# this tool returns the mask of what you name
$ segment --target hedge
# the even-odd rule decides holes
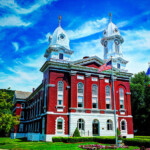
[[[115,137],[105,136],[106,137],[102,136],[98,136],[100,137],[54,137],[52,138],[53,142],[58,142],[71,143],[86,142],[96,142],[100,143],[115,144]],[[150,149],[150,139],[134,138],[127,138],[129,139],[122,138],[122,139],[125,144],[125,145],[130,146],[137,146],[142,147],[140,146],[149,147]]]
[[[123,139],[123,143],[124,141],[125,145],[132,146],[137,146],[142,147],[140,146],[149,147],[150,149],[150,139],[143,139],[137,138],[129,139],[131,138],[127,139]]]
[[[150,139],[150,136],[134,136],[134,138],[146,139]]]
[[[115,142],[115,137],[54,137],[52,138],[53,142],[59,142],[70,143],[85,142],[92,142],[107,143],[114,144]]]

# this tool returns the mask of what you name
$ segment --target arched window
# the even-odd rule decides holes
[[[79,119],[77,122],[77,126],[79,130],[80,131],[84,131],[85,129],[85,123],[83,119]]]
[[[64,134],[64,119],[62,117],[58,117],[56,120],[56,134]]]
[[[105,89],[105,94],[106,98],[105,96],[106,102],[106,109],[111,109],[111,90],[110,86],[106,86]]]
[[[63,119],[58,119],[57,122],[57,130],[62,130],[63,128]]]
[[[115,40],[115,51],[118,55],[119,53],[119,41],[117,40]]]
[[[64,85],[62,81],[59,81],[58,84],[57,99],[57,105],[62,106],[63,104],[63,95]]]
[[[92,108],[98,108],[98,88],[96,84],[93,84],[92,87]]]
[[[113,125],[111,120],[107,120],[107,130],[113,130]]]
[[[126,122],[127,121],[123,120],[121,122],[121,131],[126,131]]]
[[[84,105],[84,87],[83,83],[79,82],[81,83],[78,83],[77,90],[78,88],[77,95],[78,107],[83,107]]]
[[[123,88],[121,88],[119,89],[119,93],[120,105],[120,109],[124,109],[124,92]]]

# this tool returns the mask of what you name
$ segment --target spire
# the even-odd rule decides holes
[[[59,15],[59,26],[61,26],[61,15]]]
[[[111,23],[112,21],[111,20],[111,16],[112,16],[111,12],[109,13],[110,21]]]

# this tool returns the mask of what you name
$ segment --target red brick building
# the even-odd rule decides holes
[[[131,106],[129,78],[133,75],[125,70],[127,61],[123,58],[121,46],[123,39],[120,34],[118,29],[111,21],[103,34],[101,42],[104,47],[104,59],[99,58],[98,56],[86,57],[82,59],[74,61],[71,61],[70,57],[73,53],[69,46],[69,40],[64,30],[59,26],[50,38],[50,44],[44,55],[47,59],[40,70],[43,74],[43,78],[42,82],[37,89],[32,92],[33,93],[16,91],[14,98],[14,108],[13,112],[17,115],[20,115],[20,125],[16,126],[11,136],[13,138],[27,137],[28,140],[36,140],[51,141],[53,136],[72,136],[77,126],[82,136],[115,136],[114,117],[114,112],[112,94],[112,84],[110,81],[111,71],[109,70],[99,73],[98,68],[106,62],[103,60],[107,60],[111,56],[113,56],[113,64],[114,80],[116,111],[117,127],[120,129],[122,136],[129,137],[133,137],[133,121],[131,111]]]

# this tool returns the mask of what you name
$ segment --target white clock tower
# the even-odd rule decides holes
[[[124,59],[123,60],[122,48],[122,44],[124,41],[123,37],[120,34],[118,27],[113,23],[112,22],[111,17],[111,13],[109,14],[110,16],[110,22],[107,27],[104,31],[103,34],[103,38],[101,39],[101,43],[104,47],[104,60],[108,61],[107,60],[112,56],[113,60],[113,66],[123,71],[124,69],[125,71],[126,64],[129,62]]]

